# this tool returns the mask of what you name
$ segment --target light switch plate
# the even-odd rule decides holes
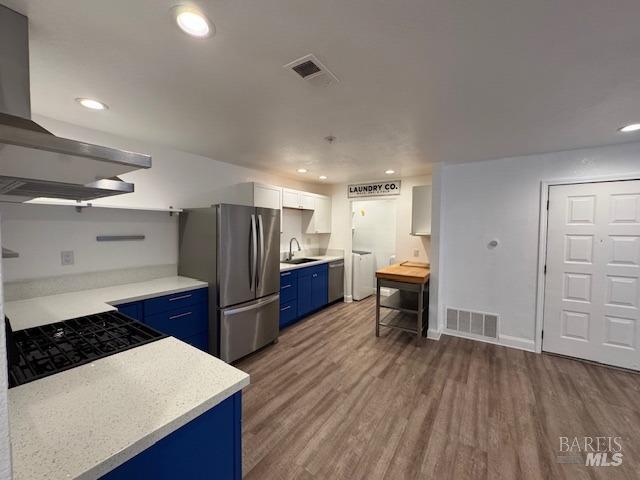
[[[61,265],[65,266],[74,264],[74,252],[72,251],[62,251],[61,254]]]

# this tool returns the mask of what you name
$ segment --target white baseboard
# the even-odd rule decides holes
[[[526,351],[535,352],[535,342],[532,340],[520,337],[516,337],[504,335],[499,335],[499,339],[494,339],[456,331],[446,329],[441,333],[448,335],[482,342]]]
[[[353,302],[353,298],[352,295],[345,295],[344,298],[344,302],[347,303],[351,303]]]
[[[534,352],[536,351],[535,346],[535,341],[521,337],[517,337],[505,335],[499,335],[499,343],[502,345],[523,350]]]
[[[427,334],[427,338],[429,338],[435,340],[439,340],[442,332],[440,330],[434,329],[428,329]]]

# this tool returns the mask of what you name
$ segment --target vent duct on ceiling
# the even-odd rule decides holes
[[[290,70],[304,80],[315,86],[326,86],[339,81],[335,74],[332,72],[317,59],[313,54],[309,54],[285,65],[284,68]]]

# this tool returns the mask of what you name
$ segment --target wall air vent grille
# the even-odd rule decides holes
[[[497,339],[498,331],[498,315],[450,308],[446,308],[446,329],[457,332],[486,337],[493,339]]]
[[[333,83],[338,82],[338,78],[312,54],[309,54],[285,65],[284,68],[291,70],[304,80],[315,86],[327,86]]]

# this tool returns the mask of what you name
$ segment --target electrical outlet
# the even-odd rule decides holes
[[[74,264],[74,252],[72,251],[62,251],[61,254],[61,265],[65,266]]]
[[[419,251],[418,249],[414,249],[413,252],[413,256],[415,257],[419,257]]]

